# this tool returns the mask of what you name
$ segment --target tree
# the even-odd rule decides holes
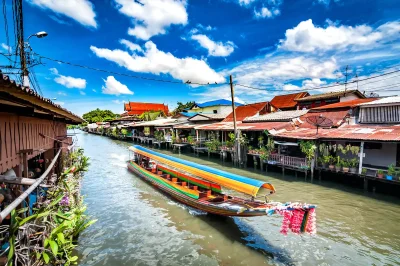
[[[177,107],[173,110],[172,114],[175,115],[185,110],[185,109],[189,109],[193,107],[195,104],[195,102],[193,101],[188,101],[190,102],[186,102],[185,104],[181,102],[177,102]]]
[[[108,110],[101,110],[98,108],[96,109],[91,111],[87,113],[83,114],[83,119],[84,119],[89,122],[87,123],[104,122],[109,121],[119,117],[119,115],[118,114],[114,114],[112,111]]]

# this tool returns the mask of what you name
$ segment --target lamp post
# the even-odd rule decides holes
[[[25,50],[26,48],[30,47],[29,40],[31,37],[35,36],[38,38],[43,38],[47,36],[49,34],[48,33],[44,31],[39,31],[41,32],[38,32],[29,36],[23,44],[23,45],[20,46],[21,50],[21,59],[20,57],[21,62],[22,78],[23,86],[28,87],[30,87],[29,79],[28,74],[29,76],[29,72],[27,66]]]

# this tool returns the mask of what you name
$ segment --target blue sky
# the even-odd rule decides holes
[[[275,95],[305,90],[344,81],[344,68],[349,64],[349,80],[359,79],[399,69],[400,59],[400,2],[395,0],[207,0],[47,0],[25,0],[24,5],[25,36],[40,31],[46,31],[49,35],[44,39],[30,38],[30,44],[34,52],[47,57],[120,73],[172,81],[215,84],[212,86],[202,86],[166,83],[162,83],[84,69],[42,59],[43,64],[34,68],[45,97],[56,98],[58,103],[80,115],[99,106],[122,114],[124,101],[163,102],[173,108],[177,101],[203,101],[221,98],[229,98],[229,85],[214,85],[226,82],[231,73],[237,83],[262,89],[258,90],[236,86],[237,101],[248,103],[269,100]],[[398,75],[389,75],[381,79],[359,82],[360,90],[372,91],[376,87],[381,95],[390,95],[398,93],[390,90],[400,82]],[[11,10],[11,1],[7,1],[9,32],[11,50],[14,45]],[[0,39],[2,52],[7,52],[7,40],[3,30]],[[343,88],[339,86],[325,90],[338,90]],[[6,60],[2,57],[0,64],[7,64]],[[312,94],[324,91],[312,89]],[[0,26],[4,29],[4,20]]]

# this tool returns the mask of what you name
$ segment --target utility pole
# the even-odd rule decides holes
[[[29,88],[29,77],[28,79],[29,72],[27,66],[25,50],[24,34],[23,17],[23,0],[14,0],[18,3],[17,6],[18,7],[16,11],[18,20],[17,22],[17,26],[18,32],[17,30],[18,39],[18,43],[20,54],[21,71],[21,75],[23,86],[28,86]]]
[[[347,91],[347,87],[348,75],[348,67],[349,67],[347,64],[345,71],[345,93]]]
[[[234,153],[236,158],[235,159],[235,164],[240,161],[239,156],[240,158],[239,153],[240,149],[238,139],[239,138],[237,130],[236,117],[235,105],[234,96],[234,89],[232,75],[230,75],[230,86],[231,94],[232,108],[233,116],[234,132],[235,138]]]

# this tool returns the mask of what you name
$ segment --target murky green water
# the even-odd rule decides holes
[[[82,189],[88,209],[87,213],[99,221],[82,234],[79,241],[78,251],[81,258],[80,265],[284,265],[400,265],[400,201],[395,198],[366,193],[361,190],[326,182],[309,183],[291,176],[283,177],[279,174],[254,172],[221,166],[218,160],[212,161],[181,154],[181,158],[251,177],[272,182],[279,192],[272,198],[277,201],[298,201],[318,204],[317,218],[318,232],[316,237],[291,235],[283,236],[279,232],[282,217],[226,218],[211,217],[185,207],[159,192],[126,169],[129,143],[84,133],[77,134],[80,145],[91,158],[91,167],[84,179]]]

